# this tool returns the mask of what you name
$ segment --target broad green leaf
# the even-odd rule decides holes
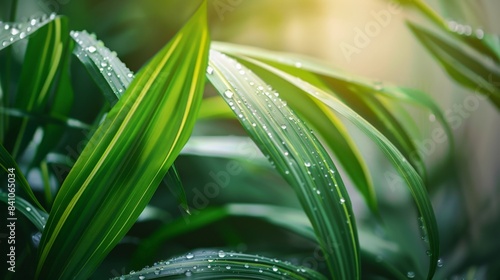
[[[412,32],[456,82],[475,91],[475,93],[482,94],[488,97],[497,108],[500,108],[500,71],[498,65],[489,65],[463,49],[463,45],[460,47],[460,41],[450,39],[433,33],[409,21],[408,25]]]
[[[102,41],[97,40],[95,34],[89,34],[85,31],[78,32],[72,31],[71,36],[77,44],[74,53],[82,63],[103,93],[107,101],[113,106],[121,97],[135,77],[132,71],[129,70],[124,63],[120,60],[115,52],[109,50]],[[179,202],[181,206],[185,211],[189,212],[187,200],[182,183],[178,175],[175,165],[172,165],[166,176],[160,184],[166,186]]]
[[[43,207],[39,202],[35,196],[29,184],[18,166],[16,162],[4,147],[3,145],[0,145],[0,165],[2,169],[6,174],[10,173],[8,168],[14,168],[15,170],[16,185],[20,185],[23,191],[27,194],[29,198],[36,206],[45,211]]]
[[[37,208],[27,201],[17,195],[16,200],[16,210],[18,211],[26,217],[36,226],[39,231],[43,231],[48,215],[47,213]],[[9,199],[8,194],[4,192],[0,191],[0,201],[8,203]]]
[[[348,194],[332,160],[311,130],[286,104],[272,88],[248,69],[229,57],[216,51],[211,51],[209,67],[207,73],[210,81],[220,93],[234,112],[246,131],[284,178],[294,189],[317,235],[319,243],[327,259],[327,263],[331,273],[332,279],[360,279],[359,248],[355,220]]]
[[[355,125],[378,145],[382,151],[394,166],[403,179],[407,184],[421,216],[419,219],[429,244],[429,267],[428,278],[432,279],[436,268],[439,254],[439,245],[438,230],[435,215],[429,197],[422,179],[408,161],[401,153],[387,138],[350,108],[328,93],[310,84],[273,67],[261,63],[261,67],[289,82],[304,92],[316,98],[344,117]]]
[[[190,277],[197,279],[305,279],[326,279],[322,274],[311,269],[294,265],[290,263],[255,255],[231,252],[217,251],[212,251],[208,250],[191,253],[165,261],[158,262],[139,271],[130,273],[113,279],[182,279]]]
[[[69,36],[67,26],[67,19],[63,17],[56,17],[37,31],[37,35],[30,38],[27,48],[24,60],[18,89],[13,107],[19,109],[32,113],[40,113],[44,112],[50,97],[50,90],[54,83],[57,71],[59,68],[63,59],[66,39]],[[5,143],[5,147],[11,152],[13,157],[17,158],[31,140],[36,128],[36,124],[26,119],[13,119],[9,124],[9,128],[8,132],[9,136]]]
[[[204,76],[207,64],[209,41],[206,19],[206,3],[204,2],[190,20],[168,44],[141,70],[92,137],[68,175],[57,195],[44,232],[42,236],[36,273],[37,278],[49,279],[88,278],[104,258],[126,233],[136,220],[151,198],[160,182],[190,136],[201,101],[205,81]]]
[[[40,17],[35,17],[31,18],[26,22],[12,22],[14,23],[6,22],[0,22],[0,51],[18,41],[28,37],[47,24],[57,19],[56,14],[50,14],[50,16],[44,15]]]

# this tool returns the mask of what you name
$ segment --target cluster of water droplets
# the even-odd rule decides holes
[[[256,142],[271,163],[272,167],[277,167],[287,176],[295,175],[292,180],[312,196],[316,196],[321,203],[330,204],[335,202],[334,197],[338,197],[335,201],[343,208],[347,201],[347,194],[342,191],[339,185],[341,180],[335,169],[333,162],[326,155],[326,151],[321,151],[321,146],[314,134],[306,125],[288,106],[286,101],[280,98],[280,94],[251,71],[235,60],[221,53],[212,50],[210,54],[210,65],[207,70],[208,77],[223,94],[224,98],[241,122],[254,137],[261,140]],[[313,86],[297,78],[298,82],[302,82],[302,88],[314,95],[321,95]],[[211,77],[221,75],[225,83],[217,83],[217,78]],[[347,216],[346,224],[353,223],[352,218]],[[317,211],[319,207],[312,207],[312,211]],[[295,66],[301,68],[302,63]],[[231,87],[226,87],[228,82]],[[225,89],[221,84],[226,85]]]
[[[75,55],[85,64],[91,64],[95,66],[109,85],[117,99],[121,96],[135,76],[117,56],[116,52],[112,51],[105,47],[102,41],[96,39],[95,34],[89,34],[85,31],[78,32],[72,30],[70,34],[77,44],[74,51]]]
[[[183,275],[187,277],[205,273],[208,274],[233,273],[237,274],[251,269],[256,270],[260,273],[271,273],[286,277],[292,270],[291,263],[282,261],[275,259],[271,259],[256,255],[250,255],[232,252],[221,251],[212,251],[190,252],[183,256],[178,257],[165,261],[159,261],[154,263],[152,267],[148,266],[139,271],[130,271],[129,274],[114,278],[119,280],[132,279],[138,279],[140,280],[160,277],[163,275]],[[304,275],[308,272],[304,267],[294,268],[300,275]]]
[[[477,29],[472,28],[470,25],[466,25],[458,23],[454,21],[449,21],[448,24],[449,29],[453,32],[458,33],[456,34],[472,37],[474,37],[478,39],[483,39],[485,34],[483,30],[479,28]]]
[[[56,14],[55,13],[48,15],[44,15],[40,17],[33,17],[28,19],[21,22],[11,23],[0,22],[0,49],[4,48],[12,44],[17,41],[21,40],[25,38],[31,34],[44,25],[56,18]]]

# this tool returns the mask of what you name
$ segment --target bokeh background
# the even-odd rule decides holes
[[[445,113],[457,113],[457,106],[463,105],[471,92],[454,83],[411,33],[404,23],[409,19],[425,24],[425,20],[415,13],[386,0],[209,0],[209,22],[212,39],[284,52],[292,52],[316,58],[354,75],[365,77],[384,84],[392,84],[419,89],[430,95]],[[486,260],[499,260],[500,212],[500,136],[499,111],[487,101],[481,101],[476,109],[460,115],[462,123],[453,129],[455,144],[452,157],[448,155],[449,141],[437,145],[424,155],[428,168],[432,199],[440,226],[446,269],[454,271],[471,264],[480,264]],[[94,33],[134,71],[138,70],[175,34],[191,15],[200,1],[191,0],[19,0],[17,19],[53,12],[68,16],[71,30],[86,30]],[[267,168],[265,161],[260,165],[243,161],[244,171],[232,182],[238,187],[225,189],[211,204],[215,205],[230,202],[259,202],[286,206],[299,207],[297,200],[277,174]],[[448,20],[470,25],[473,31],[480,29],[490,33],[500,34],[500,0],[428,0],[429,4]],[[355,129],[350,128],[357,141],[370,168],[380,199],[387,202],[387,210],[404,208],[410,198],[407,193],[400,194],[391,188],[387,174],[391,174],[391,167],[373,145]],[[74,116],[91,123],[104,100],[83,69],[76,61],[73,72],[75,90],[80,93],[74,107]],[[177,161],[189,197],[190,189],[210,181],[209,171],[222,169],[228,161],[218,158],[201,158],[194,156],[183,156]],[[403,105],[415,122],[414,137],[418,144],[427,138],[438,125],[428,111],[409,105]],[[235,122],[201,122],[196,128],[195,135],[245,135]],[[385,22],[357,52],[347,55],[345,45],[356,46],[355,41],[361,30],[374,23],[381,14],[389,15]],[[242,251],[249,250],[249,245],[234,236],[219,237],[232,232],[220,230],[237,222],[233,221],[206,229],[206,235],[232,240],[233,249]],[[169,252],[183,252],[190,247],[196,247],[199,236],[194,235],[177,242]],[[352,190],[357,214],[363,219],[371,218],[360,200]],[[394,218],[393,227],[398,228],[398,221],[414,216],[414,209],[408,205],[406,210]],[[0,0],[0,20],[7,21],[11,0]],[[157,205],[175,205],[175,201],[165,202],[170,195],[166,193],[155,197]],[[246,221],[247,227],[240,228],[239,232],[252,232],[251,227],[264,227],[254,221]],[[123,268],[118,264],[113,268],[103,268],[104,273],[121,273]],[[276,230],[273,246],[285,246],[280,241],[280,232]],[[258,240],[254,240],[251,250],[259,252]],[[172,218],[179,214],[175,207],[171,208]],[[75,144],[82,135],[73,135]],[[220,245],[215,237],[212,246]],[[260,246],[270,247],[268,240]],[[208,244],[199,241],[202,247]]]

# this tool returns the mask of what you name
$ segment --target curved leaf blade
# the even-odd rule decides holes
[[[330,157],[304,122],[278,97],[279,93],[273,90],[267,84],[248,69],[227,56],[212,50],[210,56],[208,78],[238,117],[240,122],[259,147],[269,158],[283,177],[289,182],[296,192],[302,205],[314,228],[325,256],[333,279],[360,279],[359,247],[355,222],[349,197],[341,179]]]
[[[42,237],[36,274],[37,278],[51,279],[88,278],[107,254],[120,240],[135,221],[150,199],[160,182],[190,136],[201,101],[205,81],[204,76],[207,63],[209,38],[206,21],[206,4],[204,1],[198,11],[170,42],[140,71],[123,96],[111,110],[106,119],[94,134],[65,180],[55,200],[53,208]]]
[[[175,279],[191,277],[195,279],[301,279],[305,280],[308,279],[321,280],[326,279],[322,274],[311,269],[294,265],[290,263],[255,255],[239,253],[207,250],[208,251],[194,252],[162,262],[155,263],[153,266],[144,268],[140,271],[114,278],[118,280],[133,279],[167,279]]]
[[[55,81],[56,73],[59,68],[64,55],[64,50],[67,44],[68,32],[67,19],[63,17],[55,17],[50,21],[41,27],[37,32],[38,36],[34,36],[29,40],[19,82],[19,87],[15,97],[14,108],[36,113],[42,113],[46,106],[51,94],[50,89]],[[8,134],[12,136],[6,140],[5,145],[7,150],[11,151],[13,157],[16,158],[20,155],[31,140],[36,128],[36,124],[30,122],[26,119],[14,119],[9,124]]]
[[[483,63],[479,60],[463,50],[456,42],[448,40],[421,27],[411,22],[406,22],[413,33],[452,78],[457,82],[462,85],[488,97],[497,108],[500,108],[500,69],[497,62],[493,68]]]
[[[44,15],[40,17],[35,17],[31,18],[26,22],[12,22],[14,23],[6,22],[0,22],[0,50],[5,48],[20,40],[24,39],[35,33],[37,30],[56,19],[56,14],[52,14],[48,15]]]
[[[349,120],[374,141],[395,167],[404,180],[406,182],[416,204],[418,210],[421,216],[419,219],[426,235],[429,245],[429,264],[428,279],[432,279],[436,269],[439,253],[439,236],[437,224],[432,205],[424,184],[420,176],[408,161],[401,153],[386,137],[349,107],[323,90],[282,71],[259,62],[262,67],[279,76],[311,96],[316,98]]]

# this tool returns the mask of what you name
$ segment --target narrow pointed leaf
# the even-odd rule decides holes
[[[360,279],[359,247],[355,222],[349,197],[342,181],[330,157],[308,127],[281,99],[278,92],[271,89],[269,85],[234,60],[216,51],[211,51],[208,75],[209,79],[238,117],[240,122],[265,155],[267,155],[280,173],[290,184],[294,189],[317,235],[319,243],[326,257],[332,279]]]
[[[42,113],[45,109],[50,96],[50,91],[56,76],[57,71],[63,59],[66,39],[69,35],[67,24],[67,19],[63,17],[55,17],[52,21],[41,27],[37,32],[38,36],[34,36],[29,40],[23,64],[19,86],[17,93],[15,97],[14,108],[21,109],[31,113]],[[8,133],[10,137],[6,139],[5,146],[7,150],[11,151],[13,157],[17,158],[31,140],[37,125],[25,119],[13,119],[9,124],[9,128]]]
[[[299,113],[301,117],[308,121],[315,129],[324,140],[330,149],[334,152],[338,159],[365,200],[370,209],[376,214],[378,211],[375,193],[370,174],[358,150],[340,119],[326,106],[321,102],[313,98],[306,94],[298,94],[295,87],[272,73],[263,69],[254,63],[252,63],[252,59],[242,57],[238,57],[241,63],[248,67],[258,75],[265,77],[268,82],[272,84],[274,88],[281,92],[285,99],[295,111]]]
[[[496,107],[500,108],[500,69],[497,64],[493,66],[488,65],[467,52],[456,42],[433,33],[413,23],[408,22],[409,27],[413,33],[455,81],[473,90],[477,93],[487,96]]]
[[[41,240],[36,274],[37,278],[49,279],[88,278],[104,258],[126,233],[136,220],[151,198],[160,182],[190,136],[201,101],[205,79],[204,75],[207,63],[209,39],[206,20],[206,3],[204,2],[190,20],[168,44],[139,72],[122,97],[112,109],[92,137],[68,175],[55,199],[54,204]]]
[[[294,85],[299,89],[316,98],[350,121],[375,142],[379,146],[381,150],[391,162],[407,184],[416,204],[418,210],[421,216],[419,219],[426,235],[429,245],[429,266],[428,279],[432,279],[436,269],[439,252],[439,235],[435,215],[429,197],[422,179],[408,161],[401,153],[387,138],[350,108],[329,94],[318,88],[312,85],[275,68],[262,64],[261,66],[270,72],[279,76],[283,79]]]
[[[96,39],[95,34],[90,34],[85,31],[78,32],[74,30],[71,35],[77,45],[73,52],[82,63],[103,93],[107,101],[112,105],[116,104],[135,77],[134,73],[118,58],[117,54],[106,47],[102,41]],[[161,184],[168,188],[175,197],[185,211],[189,211],[186,197],[183,185],[178,175],[175,165],[172,165],[166,176],[162,181]]]
[[[44,15],[40,17],[35,17],[31,18],[26,22],[16,22],[12,23],[6,22],[0,22],[0,51],[18,41],[28,37],[33,34],[42,27],[51,22],[57,19],[56,14],[51,14],[50,16]]]
[[[74,94],[71,84],[70,69],[70,55],[73,44],[69,37],[69,34],[62,34],[64,45],[63,56],[60,62],[59,69],[59,76],[55,82],[55,91],[53,97],[52,96],[53,102],[49,106],[47,115],[52,116],[58,119],[68,119],[73,104]],[[54,149],[59,143],[66,130],[65,125],[47,124],[43,126],[43,137],[37,148],[35,156],[30,166],[39,166],[41,162],[45,159],[46,155]]]

